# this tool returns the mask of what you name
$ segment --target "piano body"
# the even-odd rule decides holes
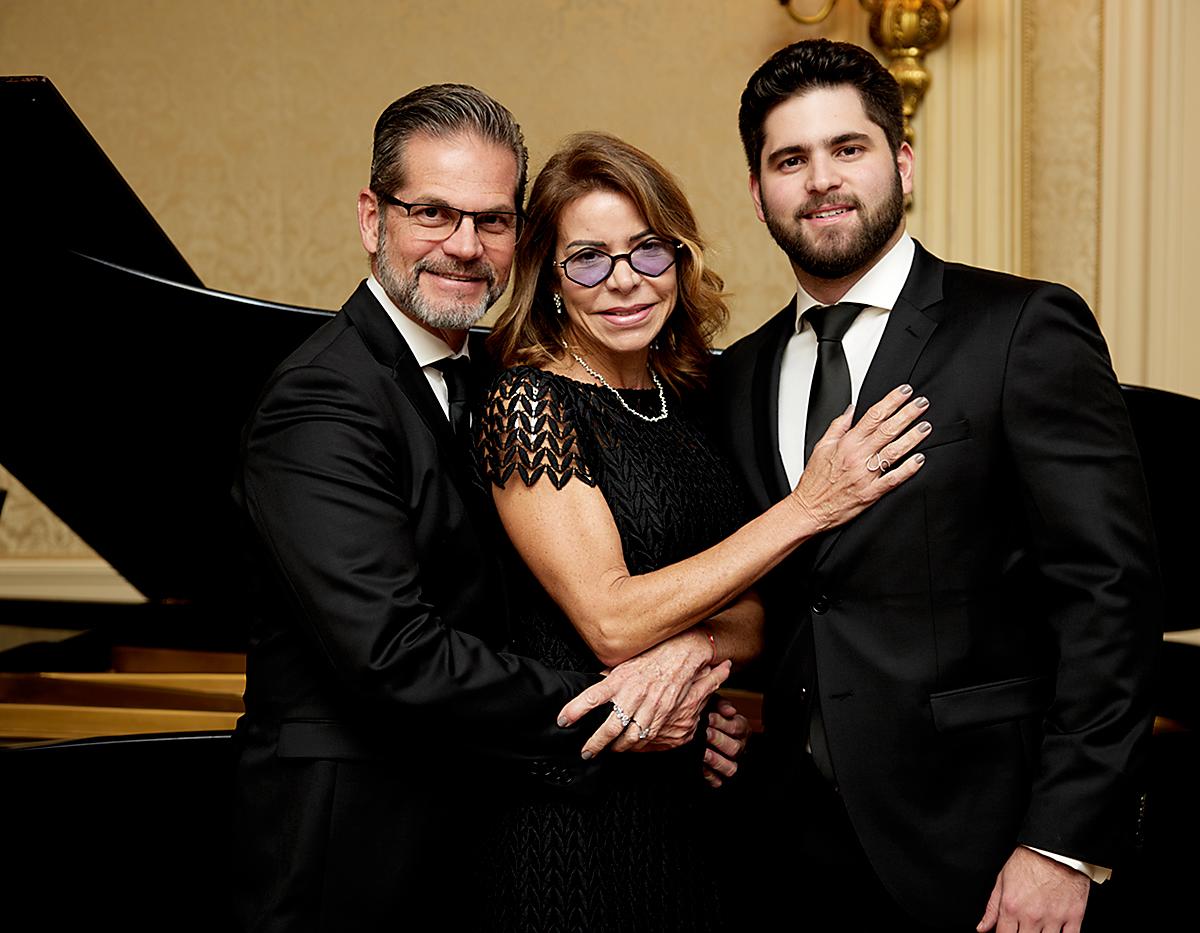
[[[57,930],[113,918],[126,928],[224,929],[229,802],[233,757],[229,732],[240,710],[247,618],[236,584],[231,487],[240,428],[272,368],[331,314],[207,290],[47,79],[0,78],[0,175],[4,188],[0,349],[0,462],[146,597],[145,604],[107,605],[0,600],[0,624],[84,631],[71,639],[27,644],[0,654],[0,775],[7,817],[1,846],[7,856],[0,924],[11,930],[14,906],[30,910],[39,928]],[[51,743],[22,741],[86,734],[151,733]]]
[[[0,846],[16,868],[4,876],[17,896],[0,900],[0,918],[11,918],[14,905],[33,910],[41,928],[56,929],[113,917],[129,928],[223,929],[233,755],[229,731],[239,709],[247,613],[238,591],[231,486],[239,432],[260,387],[278,362],[332,314],[207,290],[46,78],[0,78],[0,175],[5,193],[0,331],[0,462],[148,598],[143,605],[107,605],[0,600],[0,623],[84,630],[78,637],[0,652],[0,795],[14,819]],[[1155,739],[1143,856],[1130,870],[1129,903],[1157,899],[1161,918],[1184,909],[1200,818],[1193,785],[1200,770],[1200,642],[1185,633],[1165,643],[1158,706],[1163,719]],[[1180,485],[1179,426],[1200,423],[1200,401],[1157,390],[1125,387],[1149,481],[1168,589],[1168,630],[1194,630],[1200,625],[1186,582],[1196,566],[1196,494]],[[70,741],[31,741],[75,735]]]

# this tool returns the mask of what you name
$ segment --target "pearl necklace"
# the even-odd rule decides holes
[[[647,369],[658,392],[661,407],[659,415],[653,416],[648,416],[631,407],[621,395],[619,391],[614,387],[598,372],[591,368],[583,358],[568,349],[568,351],[575,361],[603,387],[612,392],[620,404],[627,412],[644,421],[652,423],[661,421],[667,418],[669,413],[664,389],[658,376],[648,365]]]

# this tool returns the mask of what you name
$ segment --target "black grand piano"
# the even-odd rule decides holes
[[[55,734],[64,711],[95,708],[98,731],[125,731],[179,721],[192,730],[208,716],[231,724],[240,706],[239,691],[211,687],[221,677],[239,677],[247,623],[236,580],[230,495],[239,431],[258,390],[277,363],[331,314],[207,290],[47,79],[0,78],[0,176],[4,189],[0,350],[0,462],[146,597],[144,605],[0,601],[0,624],[83,632],[71,638],[28,643],[0,655],[0,704],[8,708],[0,765],[6,863],[0,925],[13,930],[14,910],[29,911],[40,929],[73,929],[114,919],[126,928],[223,929],[232,749],[228,729],[40,743],[19,742]],[[125,676],[65,676],[118,670]]]
[[[261,384],[279,361],[331,314],[207,290],[46,78],[0,78],[0,182],[4,187],[0,291],[0,462],[147,597],[145,604],[109,605],[0,600],[0,624],[81,631],[72,638],[31,642],[0,654],[0,706],[62,713],[64,709],[208,711],[236,717],[236,691],[197,688],[189,675],[238,676],[248,620],[238,588],[230,490],[239,432]],[[0,907],[0,925],[26,913],[42,929],[68,929],[113,919],[125,929],[224,929],[229,839],[227,817],[233,758],[228,728],[100,736],[45,742],[45,715],[23,730],[10,715],[0,741],[0,799],[9,815],[0,848],[10,866]],[[1126,871],[1128,901],[1157,919],[1138,929],[1169,929],[1195,874],[1200,807],[1193,787],[1200,772],[1200,645],[1167,642],[1163,655],[1156,736],[1141,858]],[[1196,493],[1179,484],[1178,426],[1200,423],[1200,401],[1154,389],[1125,388],[1147,471],[1168,587],[1168,629],[1197,629],[1200,621],[1185,583],[1196,565]],[[125,670],[126,678],[89,676]]]

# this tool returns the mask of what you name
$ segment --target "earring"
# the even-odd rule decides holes
[[[557,314],[561,316],[564,314],[564,306],[560,293],[553,293],[553,301]]]

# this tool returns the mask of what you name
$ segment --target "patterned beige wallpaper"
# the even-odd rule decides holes
[[[1031,78],[1027,103],[1028,231],[1025,240],[1026,272],[1033,277],[1062,282],[1079,292],[1095,308],[1098,297],[1100,100],[1102,83],[1101,0],[1061,0],[1027,4],[1028,72]]]
[[[12,557],[35,558],[63,558],[94,557],[94,552],[48,510],[44,507],[0,465],[0,489],[7,490],[8,494],[0,511],[0,558]]]

